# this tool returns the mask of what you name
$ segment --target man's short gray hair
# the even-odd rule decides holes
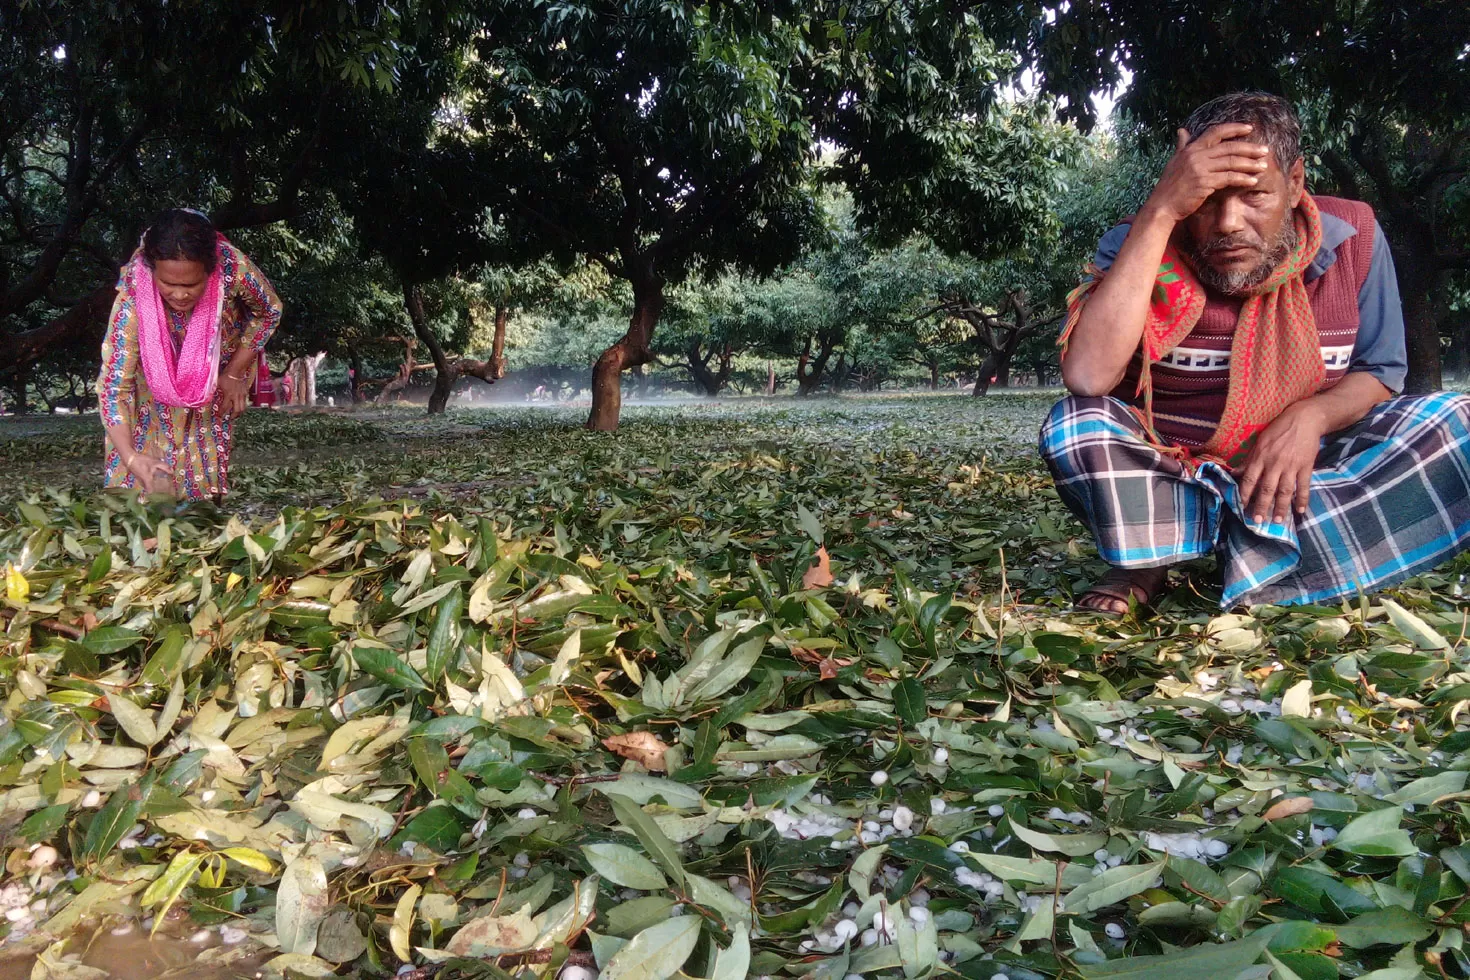
[[[1218,97],[1197,108],[1183,124],[1193,142],[1211,127],[1226,123],[1247,123],[1254,129],[1246,139],[1270,146],[1281,170],[1285,173],[1302,156],[1300,144],[1301,126],[1296,112],[1288,101],[1278,96],[1263,92],[1237,92]]]

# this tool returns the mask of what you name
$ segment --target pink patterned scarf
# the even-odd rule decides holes
[[[169,406],[200,408],[212,401],[216,393],[221,353],[220,323],[223,301],[221,274],[218,263],[210,275],[204,291],[191,314],[182,344],[175,345],[166,307],[147,262],[140,253],[134,259],[134,295],[139,323],[138,332],[142,365],[150,389],[156,401]]]

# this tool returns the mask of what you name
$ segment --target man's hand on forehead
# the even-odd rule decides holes
[[[1254,127],[1243,123],[1225,123],[1211,127],[1197,138],[1191,138],[1187,130],[1178,130],[1175,154],[1165,167],[1145,207],[1155,209],[1177,223],[1196,212],[1213,193],[1229,187],[1253,187],[1269,167],[1270,147],[1246,140]]]

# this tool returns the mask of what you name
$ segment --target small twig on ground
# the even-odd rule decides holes
[[[31,625],[38,626],[71,639],[80,640],[85,636],[85,631],[80,628],[63,623],[55,619],[35,620]],[[8,621],[15,617],[16,611],[12,609],[0,609],[0,619]]]

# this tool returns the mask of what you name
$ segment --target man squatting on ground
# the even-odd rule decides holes
[[[1223,573],[1222,605],[1311,603],[1375,590],[1425,571],[1466,548],[1470,529],[1470,397],[1442,393],[1399,398],[1406,372],[1404,324],[1389,246],[1366,203],[1306,194],[1299,121],[1286,100],[1260,93],[1235,93],[1197,108],[1178,133],[1176,150],[1142,209],[1103,237],[1086,281],[1072,294],[1063,340],[1062,380],[1071,394],[1055,406],[1041,431],[1040,448],[1065,503],[1091,531],[1112,571],[1078,600],[1078,607],[1113,613],[1127,611],[1130,597],[1146,604],[1164,590],[1170,565],[1215,551]]]

